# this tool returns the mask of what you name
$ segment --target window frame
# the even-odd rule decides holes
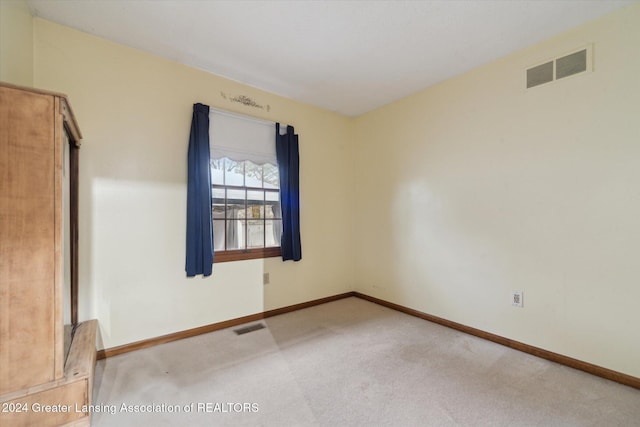
[[[277,246],[269,246],[238,249],[224,250],[214,250],[214,264],[219,263],[244,260],[260,259],[276,257],[281,257],[282,253],[280,244]],[[240,186],[234,185],[214,184],[212,181],[211,188],[213,193],[213,189],[220,189],[225,190],[225,201],[226,199],[226,190],[245,190],[245,206],[247,201],[246,196],[247,192],[252,191],[260,191],[265,192],[265,197],[267,192],[277,193],[280,198],[280,188],[265,188],[263,182],[263,187],[252,187],[244,185]],[[212,209],[213,209],[214,198],[212,194],[211,201]],[[212,218],[212,230],[215,221],[221,221]],[[249,219],[246,219],[245,228],[248,229],[248,223]],[[225,216],[225,230],[227,219]],[[282,221],[281,216],[278,220]],[[266,221],[266,218],[261,219]]]
[[[219,263],[244,260],[261,259],[281,256],[281,246],[276,247],[257,248],[233,250],[217,251],[214,252],[214,264]]]

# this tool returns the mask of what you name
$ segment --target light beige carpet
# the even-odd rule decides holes
[[[267,328],[237,336],[231,328],[98,361],[94,394],[93,426],[228,426],[247,425],[280,426],[640,426],[640,391],[535,357],[355,298],[350,298],[263,320]]]

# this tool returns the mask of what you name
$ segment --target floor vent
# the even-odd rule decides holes
[[[591,71],[592,51],[591,46],[580,49],[569,54],[546,62],[527,69],[526,72],[526,89],[530,88],[587,71]]]
[[[261,323],[257,323],[257,324],[250,325],[242,328],[236,329],[233,331],[238,335],[240,335],[248,333],[265,328],[265,325]]]

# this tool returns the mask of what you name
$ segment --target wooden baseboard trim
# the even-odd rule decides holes
[[[252,322],[306,308],[350,297],[355,296],[355,292],[349,292],[305,302],[233,319],[169,334],[102,350],[97,351],[97,359],[102,359],[115,356],[121,354],[154,346],[215,331],[232,327],[246,323]]]
[[[420,318],[444,326],[472,335],[554,362],[632,387],[640,390],[640,378],[629,375],[566,356],[513,340],[439,317],[383,300],[358,292],[353,292],[353,296]]]

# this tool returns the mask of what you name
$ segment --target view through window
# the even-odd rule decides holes
[[[279,179],[277,166],[267,163],[259,165],[249,161],[235,161],[228,158],[211,159],[212,187],[212,208],[214,243],[214,249],[216,253],[223,251],[239,251],[246,252],[269,248],[279,249],[282,224],[279,196]],[[276,256],[280,253],[275,253],[270,256]],[[269,256],[268,252],[263,256]]]

